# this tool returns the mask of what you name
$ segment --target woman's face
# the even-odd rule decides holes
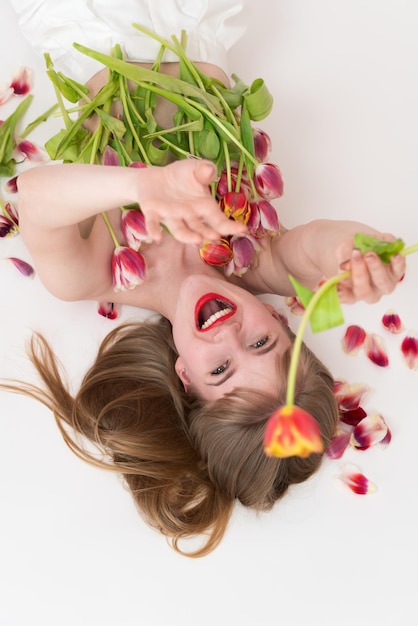
[[[274,394],[277,390],[277,360],[290,346],[291,342],[278,319],[273,307],[263,303],[244,289],[227,283],[224,280],[200,275],[192,275],[185,280],[180,291],[173,323],[173,337],[179,356],[176,363],[176,371],[186,388],[191,386],[204,398],[210,401],[218,399],[236,387],[246,387]]]

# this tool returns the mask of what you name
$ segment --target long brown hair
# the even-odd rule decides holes
[[[269,398],[250,390],[238,390],[211,404],[186,393],[175,372],[174,364],[177,357],[169,322],[162,317],[158,322],[127,323],[115,329],[104,339],[94,362],[84,377],[78,392],[74,397],[70,394],[60,365],[44,337],[35,333],[30,342],[28,353],[42,381],[42,388],[12,380],[1,387],[28,395],[43,403],[52,411],[66,443],[77,456],[92,464],[121,473],[145,521],[168,537],[176,550],[189,556],[202,556],[213,550],[223,537],[236,500],[256,510],[268,510],[286,491],[291,484],[305,480],[319,467],[321,455],[312,455],[307,458],[273,459],[265,456],[262,444],[265,423],[271,413],[284,399],[284,390],[289,354],[282,362],[277,395]],[[305,346],[303,350],[298,374],[296,403],[314,415],[320,425],[325,444],[329,442],[335,428],[338,416],[330,373]],[[183,539],[203,535],[208,536],[201,547],[187,553],[178,544]]]

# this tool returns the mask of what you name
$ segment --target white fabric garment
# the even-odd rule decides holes
[[[159,49],[159,44],[132,27],[132,23],[137,22],[167,40],[174,34],[180,39],[181,30],[186,30],[188,39],[187,54],[192,60],[212,63],[227,71],[226,52],[245,31],[245,27],[232,19],[240,13],[243,7],[243,0],[10,0],[17,14],[21,31],[39,54],[46,52],[50,54],[56,70],[61,71],[83,84],[104,66],[77,51],[71,46],[75,42],[107,54],[115,44],[120,43],[126,58],[133,61],[154,61]],[[164,60],[174,61],[178,58],[167,50]]]

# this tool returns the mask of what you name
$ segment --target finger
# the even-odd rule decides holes
[[[162,237],[162,228],[160,222],[158,218],[150,217],[146,215],[145,219],[147,231],[150,237],[156,242],[160,242]]]
[[[398,280],[394,275],[391,264],[384,264],[375,253],[369,252],[364,257],[364,259],[369,271],[371,282],[378,291],[382,294],[387,294],[392,292],[396,285]]]
[[[353,250],[351,257],[351,273],[352,291],[356,300],[363,300],[369,303],[376,302],[378,298],[376,291],[372,283],[371,278],[367,264],[362,254],[357,250]]]
[[[217,169],[214,163],[210,161],[204,160],[200,160],[196,162],[195,169],[195,175],[197,180],[202,184],[206,185],[216,179],[217,175]]]
[[[402,281],[405,275],[406,269],[406,260],[404,255],[399,254],[392,257],[391,262],[391,267],[395,278],[397,282]]]

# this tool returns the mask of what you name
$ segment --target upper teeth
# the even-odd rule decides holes
[[[215,321],[231,312],[231,308],[225,308],[211,315],[204,323],[201,327],[202,331],[203,330],[211,326]]]

